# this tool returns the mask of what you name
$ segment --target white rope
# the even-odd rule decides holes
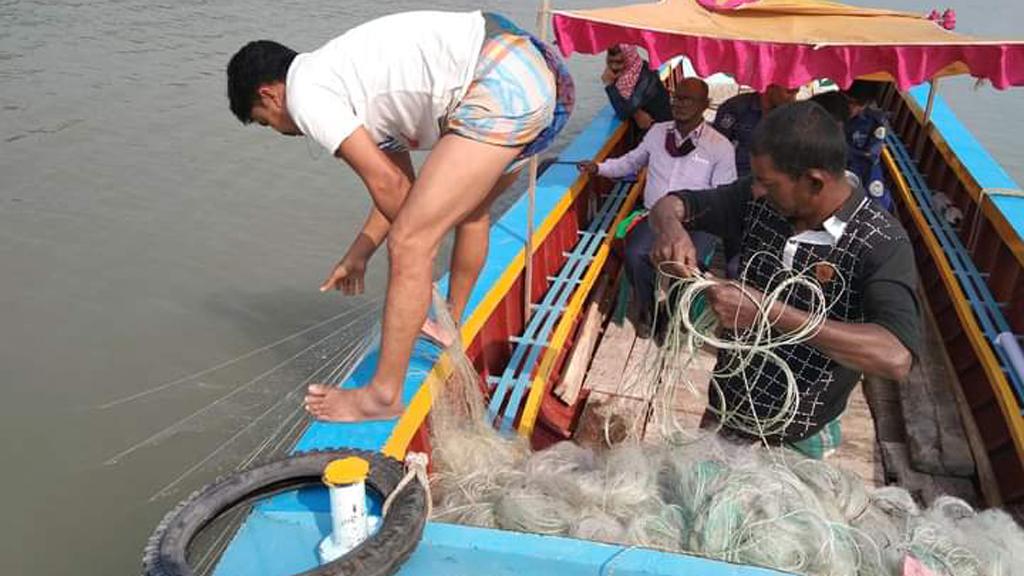
[[[423,487],[426,495],[427,519],[432,515],[432,502],[427,469],[429,460],[427,454],[416,452],[408,452],[405,459],[406,474],[387,498],[382,507],[382,518],[386,517],[394,500],[413,479],[417,479]]]
[[[685,369],[704,345],[730,352],[730,361],[723,366],[716,366],[710,385],[719,402],[708,404],[718,419],[718,428],[725,426],[762,439],[783,433],[796,417],[801,403],[795,373],[775,352],[777,348],[803,343],[814,337],[827,319],[831,307],[819,282],[809,273],[809,269],[793,272],[781,265],[766,285],[771,288],[758,300],[748,287],[746,279],[752,264],[762,258],[778,259],[775,255],[760,251],[750,258],[739,281],[718,279],[695,271],[692,277],[679,276],[669,271],[672,264],[678,268],[681,263],[663,262],[659,267],[659,285],[663,279],[669,282],[669,299],[678,292],[664,346],[654,353],[663,357],[657,361],[643,363],[661,370],[683,358],[683,365],[678,369],[670,368],[671,373],[658,375],[657,391],[661,395],[659,415],[663,434],[671,435],[683,432],[684,428],[676,420],[673,413],[677,382],[682,382],[692,390],[697,389],[686,376]],[[724,284],[733,284],[757,309],[757,319],[749,328],[722,337],[716,333],[717,323],[709,319],[708,309],[697,319],[692,313],[701,297],[710,289]],[[786,389],[780,405],[772,415],[759,417],[755,409],[752,393],[767,363],[776,364],[785,380]],[[811,296],[806,320],[793,330],[779,331],[775,324],[778,318],[771,316],[778,306],[788,306],[790,297],[801,288]],[[746,393],[746,406],[726,406],[723,392],[718,385],[717,379],[742,378]],[[833,281],[840,282],[840,292],[845,288],[845,280],[831,263],[823,262],[834,270]],[[751,366],[758,367],[751,375]]]

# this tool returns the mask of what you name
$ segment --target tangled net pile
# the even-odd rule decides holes
[[[656,383],[646,418],[659,423],[662,445],[644,444],[638,423],[629,439],[610,448],[593,449],[565,441],[534,453],[520,436],[503,437],[484,422],[484,406],[475,371],[457,345],[447,350],[454,369],[448,381],[435,389],[431,421],[434,469],[435,520],[477,526],[576,538],[685,553],[804,574],[827,575],[901,575],[905,558],[911,555],[940,576],[1010,576],[1024,574],[1024,533],[1009,515],[999,510],[976,511],[963,500],[944,496],[922,510],[908,491],[894,486],[867,490],[857,476],[821,461],[807,459],[785,448],[734,444],[713,434],[684,430],[669,409],[678,387],[690,385],[681,376],[695,349],[711,339],[709,314],[690,314],[702,284],[694,281],[681,289],[679,310],[671,323],[667,346],[655,351],[638,379]],[[760,432],[787,422],[788,411],[767,421],[746,423]],[[457,330],[435,295],[437,319],[453,334]],[[763,351],[773,345],[748,333]],[[824,320],[827,306],[812,317]],[[812,334],[816,326],[803,326],[801,332]]]

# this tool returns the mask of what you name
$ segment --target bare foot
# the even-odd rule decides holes
[[[421,328],[422,333],[440,344],[447,349],[455,342],[455,336],[443,328],[439,323],[428,317]]]
[[[320,420],[339,422],[352,422],[372,420],[383,420],[395,418],[401,415],[404,409],[400,400],[393,402],[384,397],[391,396],[384,391],[378,389],[382,387],[373,383],[365,387],[350,389],[343,389],[330,385],[316,384],[309,386],[304,401],[305,408],[311,415]]]

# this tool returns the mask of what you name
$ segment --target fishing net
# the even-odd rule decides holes
[[[626,389],[650,393],[650,406],[632,424],[624,442],[589,448],[565,441],[536,452],[518,435],[503,436],[485,423],[483,398],[474,369],[458,344],[447,349],[452,375],[433,390],[432,420],[434,520],[492,528],[570,537],[684,553],[803,574],[828,575],[901,575],[906,557],[912,556],[940,576],[1011,576],[1024,574],[1024,533],[1008,515],[998,510],[977,511],[962,500],[944,496],[922,510],[908,491],[894,486],[868,490],[857,476],[824,462],[808,459],[786,448],[733,443],[711,432],[687,430],[674,417],[674,397],[693,388],[684,375],[695,351],[706,344],[736,347],[736,340],[718,340],[707,307],[699,304],[701,284],[694,282],[669,291],[677,299],[664,346],[655,350]],[[739,355],[768,352],[780,339],[789,342],[811,337],[829,310],[822,299],[808,324],[789,334],[746,334],[758,350],[742,349]],[[733,421],[757,432],[786,425],[793,403],[765,421]],[[443,303],[435,297],[435,315],[451,333],[457,333]],[[661,431],[659,445],[644,443],[642,430],[653,425]],[[722,418],[729,418],[730,407],[723,407]],[[770,324],[753,328],[771,331]]]

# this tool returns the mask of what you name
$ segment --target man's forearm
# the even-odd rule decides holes
[[[899,339],[883,327],[873,323],[852,323],[833,320],[826,320],[815,336],[807,342],[814,346],[844,366],[866,374],[878,376],[893,380],[903,380],[908,374],[912,364],[912,355]],[[783,331],[791,331],[797,329],[807,321],[809,313],[787,305],[777,304],[775,309],[770,313],[775,327]]]
[[[619,178],[636,174],[648,163],[649,155],[645,147],[646,140],[640,143],[635,149],[620,157],[616,158],[608,159],[598,164],[598,175],[609,178]]]
[[[681,199],[676,196],[670,194],[660,199],[652,210],[649,217],[651,227],[656,235],[671,237],[684,230],[682,223],[685,217],[685,206]]]
[[[376,208],[380,215],[389,223],[394,221],[404,203],[412,184],[410,179],[404,174],[399,171],[386,182],[367,182],[367,187]]]
[[[374,204],[371,209],[362,227],[346,253],[345,258],[352,257],[368,261],[385,239],[391,224]]]

